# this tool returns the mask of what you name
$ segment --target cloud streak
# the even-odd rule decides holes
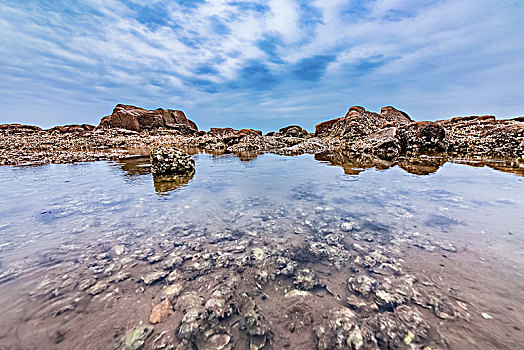
[[[408,112],[416,119],[433,119],[456,115],[492,113],[502,117],[524,114],[524,60],[524,30],[519,21],[524,17],[524,7],[516,1],[435,0],[315,1],[282,0],[260,1],[191,1],[89,0],[81,2],[61,1],[50,2],[2,0],[0,4],[0,102],[4,107],[0,122],[23,122],[47,126],[75,122],[97,123],[117,103],[130,103],[149,108],[181,108],[204,129],[213,126],[255,127],[268,131],[292,122],[300,123],[310,129],[318,122],[343,114],[350,105],[360,104],[374,111],[384,105],[394,105]]]

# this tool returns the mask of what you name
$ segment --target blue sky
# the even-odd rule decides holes
[[[431,120],[461,115],[494,114],[501,118],[524,115],[524,0],[518,0],[325,0],[313,1],[291,0],[247,1],[83,0],[0,0],[0,123],[19,122],[48,127],[61,124],[85,122],[95,124],[119,102],[150,108],[159,107],[181,109],[204,130],[212,126],[250,127],[270,131],[292,123],[299,123],[311,131],[316,123],[343,115],[351,105],[360,105],[377,112],[382,106],[391,105],[407,112],[416,120]]]

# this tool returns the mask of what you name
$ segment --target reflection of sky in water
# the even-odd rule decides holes
[[[315,228],[333,229],[342,221],[350,218],[358,220],[362,229],[387,234],[393,230],[423,231],[438,235],[451,235],[486,242],[500,241],[503,248],[512,249],[513,242],[522,241],[524,222],[524,178],[490,169],[447,163],[434,174],[422,176],[412,175],[397,167],[380,171],[369,169],[356,176],[343,174],[342,168],[327,166],[308,155],[296,157],[283,157],[267,154],[245,163],[233,156],[213,157],[199,153],[196,157],[197,170],[195,176],[176,190],[157,195],[147,166],[140,162],[116,163],[99,162],[74,165],[52,165],[28,168],[0,167],[0,257],[5,258],[14,250],[26,256],[37,250],[51,249],[58,244],[80,240],[92,240],[103,236],[114,237],[122,233],[137,232],[152,236],[189,224],[205,233],[237,229],[257,231],[261,234],[285,235],[309,219]]]

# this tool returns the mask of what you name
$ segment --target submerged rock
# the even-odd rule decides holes
[[[153,332],[153,328],[145,326],[139,326],[130,330],[126,333],[124,337],[123,342],[121,349],[124,350],[139,350],[143,348],[147,339]]]
[[[173,312],[171,302],[170,304],[169,299],[165,298],[162,302],[158,304],[153,308],[149,318],[149,322],[153,324],[159,323],[165,321],[172,313]]]
[[[146,285],[149,285],[167,276],[169,272],[167,271],[155,271],[147,274],[146,275],[141,277],[141,278]]]

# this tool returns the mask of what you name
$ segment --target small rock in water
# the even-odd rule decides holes
[[[357,223],[354,221],[348,221],[350,222],[345,222],[341,224],[341,230],[347,232],[354,230],[352,229],[357,229],[359,228]]]
[[[215,350],[221,350],[226,348],[226,347],[230,342],[231,337],[227,334],[226,333],[222,333],[220,334],[214,334],[212,335],[206,340],[204,349]]]
[[[486,313],[481,313],[482,317],[485,319],[492,319],[494,318],[490,315]]]
[[[297,228],[294,229],[294,233],[297,234],[302,234],[304,232],[302,228],[297,227]]]
[[[89,290],[89,294],[94,295],[100,294],[103,291],[108,287],[107,282],[103,281],[99,281]]]
[[[120,255],[124,253],[125,251],[125,247],[122,245],[115,245],[113,249],[116,255]]]
[[[124,349],[135,350],[143,349],[146,339],[153,333],[153,329],[150,327],[143,326],[139,326],[132,329],[127,332],[124,338]]]
[[[191,156],[171,147],[160,146],[152,149],[150,157],[151,161],[151,168],[154,175],[192,175],[195,171],[195,163]]]
[[[149,322],[153,324],[159,323],[165,321],[173,311],[172,306],[168,299],[165,299],[165,300],[155,306],[152,311],[150,315]]]
[[[175,297],[179,296],[182,290],[182,284],[180,283],[176,283],[172,285],[171,285],[164,290],[164,294],[169,297],[175,296],[173,297]]]
[[[157,272],[152,272],[147,274],[146,276],[142,276],[142,279],[146,285],[149,285],[163,278],[168,275],[169,272],[165,271],[155,271]]]

